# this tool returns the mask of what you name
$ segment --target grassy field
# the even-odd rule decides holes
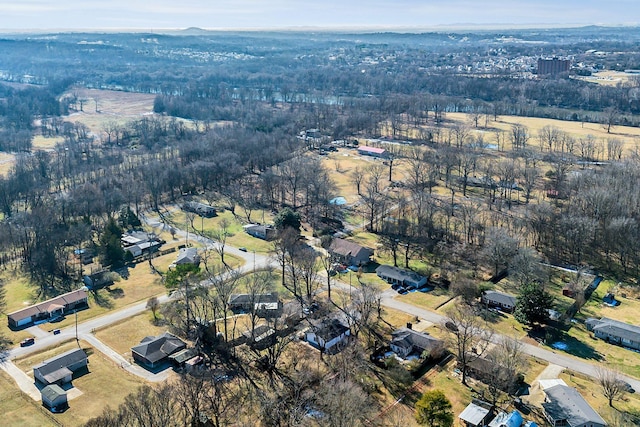
[[[73,386],[83,393],[80,396],[69,401],[70,408],[65,413],[52,415],[58,422],[65,426],[76,426],[84,424],[90,418],[99,415],[107,405],[115,407],[123,402],[125,396],[144,383],[144,381],[128,373],[120,368],[85,342],[80,341],[80,345],[89,357],[89,372],[73,380]],[[15,361],[19,368],[32,375],[32,367],[46,359],[76,347],[75,340],[56,347]]]
[[[4,371],[0,371],[0,412],[3,418],[2,425],[8,427],[14,427],[35,426],[42,427],[57,426],[54,416],[47,411],[40,403],[33,400],[28,396],[20,391],[12,378],[7,375]]]
[[[131,347],[138,345],[143,338],[147,336],[156,336],[165,332],[169,329],[167,325],[156,325],[153,321],[153,315],[149,310],[138,315],[96,331],[95,336],[104,343],[129,360],[131,356]]]
[[[200,233],[204,232],[205,236],[211,236],[213,232],[218,231],[221,227],[221,222],[226,220],[228,233],[227,240],[228,244],[235,247],[244,247],[250,252],[254,251],[257,253],[265,254],[270,252],[272,248],[272,243],[264,240],[253,237],[247,234],[242,227],[246,224],[246,217],[234,216],[229,210],[219,211],[218,216],[211,218],[196,217],[192,225],[189,225],[189,229],[193,232],[194,230]],[[174,209],[166,217],[180,229],[186,230],[187,224],[186,215],[182,210]],[[273,222],[273,215],[269,212],[258,210],[251,213],[251,220],[262,223],[268,224]]]

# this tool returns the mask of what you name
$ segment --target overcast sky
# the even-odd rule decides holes
[[[636,0],[450,0],[158,0],[154,1],[140,0],[0,0],[0,30],[31,29],[169,29],[193,27],[212,29],[228,28],[347,27],[427,27],[454,25],[463,26],[471,24],[489,26],[518,25],[620,24],[636,24],[640,18],[640,1]]]

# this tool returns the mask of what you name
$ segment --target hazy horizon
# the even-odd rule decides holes
[[[91,0],[23,0],[19,2],[0,0],[0,31],[30,31],[137,30],[173,30],[193,27],[215,30],[232,30],[377,29],[398,30],[440,28],[528,28],[594,25],[613,26],[638,24],[628,18],[640,16],[640,2],[621,0],[606,3],[590,0],[579,1],[523,0],[510,1],[496,0],[477,2],[466,0],[452,0],[444,4],[430,0],[354,0],[350,2],[327,0],[322,2],[305,0],[274,0],[267,2],[256,0],[219,0],[214,4],[201,0],[184,0],[178,4],[168,0],[158,0],[153,3],[139,0],[102,2]]]

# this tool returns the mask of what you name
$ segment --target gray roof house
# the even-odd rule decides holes
[[[46,385],[53,384],[63,384],[71,382],[74,372],[75,372],[87,367],[88,362],[86,353],[80,348],[70,350],[47,360],[33,367],[34,378],[41,383]]]
[[[544,390],[546,396],[545,401],[542,405],[545,417],[553,427],[559,426],[580,427],[604,427],[608,425],[602,418],[586,401],[575,388],[570,387],[563,385],[556,385]]]
[[[56,384],[51,384],[41,389],[42,404],[48,409],[52,412],[61,412],[68,408],[68,404],[67,395],[66,391]]]
[[[618,344],[633,349],[640,350],[640,327],[608,318],[603,317],[600,319],[590,318],[585,321],[585,324],[588,330],[593,332],[595,336],[608,342]]]
[[[277,231],[272,225],[247,224],[247,225],[242,226],[246,233],[254,237],[269,241],[276,237]]]
[[[502,292],[490,290],[486,290],[483,294],[481,298],[482,303],[492,307],[496,307],[508,312],[512,312],[515,308],[517,301],[517,297],[513,295]]]
[[[391,284],[397,284],[406,287],[419,288],[427,284],[427,278],[415,272],[388,265],[381,265],[376,268],[376,275]]]
[[[348,265],[353,265],[360,266],[368,263],[373,255],[373,250],[344,239],[334,238],[329,246],[328,251],[332,258]]]
[[[433,337],[427,333],[415,331],[408,328],[400,328],[392,333],[392,340],[390,344],[391,349],[400,357],[405,358],[412,354],[418,354],[420,355],[425,352],[429,353],[430,357],[437,357],[441,354],[434,354],[439,353],[443,350],[443,344],[441,340]]]
[[[192,264],[198,266],[200,263],[200,256],[198,253],[197,248],[189,247],[187,248],[182,248],[180,249],[176,259],[173,263],[174,266],[184,264]]]
[[[148,336],[143,339],[139,345],[131,348],[132,354],[135,361],[150,368],[154,368],[166,361],[169,356],[185,348],[186,344],[181,339],[168,332],[166,332],[156,337]]]

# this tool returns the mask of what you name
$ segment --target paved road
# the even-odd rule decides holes
[[[113,350],[101,343],[93,335],[93,331],[136,315],[146,310],[146,300],[99,317],[78,324],[78,337],[86,340],[95,345],[97,349],[118,362],[124,362],[129,365],[129,371],[153,381],[159,379],[136,365],[131,365]],[[523,343],[523,351],[532,356],[592,377],[597,377],[597,370],[596,366],[577,358],[545,349],[531,344]],[[445,317],[437,313],[394,299],[395,292],[389,289],[383,293],[381,303],[386,307],[392,308],[426,320],[433,323],[444,323]],[[26,355],[60,343],[76,337],[75,325],[62,329],[60,334],[56,335],[51,334],[37,340],[35,344],[29,347],[12,349],[7,355],[7,360]],[[246,264],[237,270],[244,272],[249,272],[254,268],[259,269],[269,267],[275,267],[275,261],[264,255],[244,252],[227,245],[225,250],[244,259]],[[16,367],[11,363],[6,363],[0,367],[11,374],[23,390],[29,390],[29,386],[24,383],[24,377],[29,378],[24,372],[15,372]],[[216,243],[204,237],[191,234],[192,238],[200,241],[208,247],[213,247]],[[628,382],[634,389],[640,390],[640,381],[623,375],[624,380]],[[141,219],[153,226],[162,226],[159,222],[151,220],[143,216]],[[335,288],[349,289],[349,285],[334,282]],[[170,298],[167,294],[159,297],[160,303],[166,303]],[[494,335],[495,340],[500,339],[501,335]],[[187,233],[176,229],[177,233]],[[123,368],[127,369],[123,363]]]
[[[548,350],[538,346],[526,343],[522,343],[522,349],[527,354],[574,371],[596,378],[598,374],[596,365],[584,361],[584,360],[565,354],[554,351]],[[440,324],[444,323],[446,317],[434,312],[393,299],[394,291],[385,291],[381,300],[382,305],[413,315],[431,322]],[[622,375],[622,379],[629,383],[635,390],[640,390],[640,380]],[[497,341],[503,336],[496,334],[493,339]]]

